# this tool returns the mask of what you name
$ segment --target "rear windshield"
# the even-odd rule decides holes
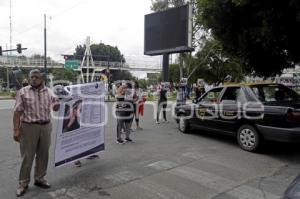
[[[291,89],[285,86],[276,84],[271,84],[269,85],[256,85],[250,86],[253,92],[260,101],[265,102],[282,102],[295,101],[300,100],[300,95]]]

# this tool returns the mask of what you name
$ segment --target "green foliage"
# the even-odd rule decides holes
[[[168,9],[172,7],[178,7],[183,5],[187,3],[187,1],[185,0],[151,0],[152,5],[151,6],[151,10],[154,11],[163,11]]]
[[[162,77],[161,79],[161,73],[149,73],[147,74],[148,82],[147,80],[148,85],[154,85],[161,81]]]
[[[114,47],[110,45],[102,44],[104,43],[100,43],[98,44],[92,44],[91,47],[91,51],[93,56],[93,60],[96,61],[101,61],[118,62],[122,62],[124,63],[126,61],[123,55],[118,48],[119,47]],[[130,72],[125,70],[121,71],[111,71],[110,82],[113,82],[119,80],[134,80],[134,78]],[[86,47],[85,45],[78,45],[75,50],[74,57],[71,58],[82,60]]]
[[[10,92],[10,96],[13,98],[17,97],[16,96],[16,92],[14,91],[12,92]]]
[[[208,40],[205,45],[203,49],[196,54],[196,59],[193,59],[192,64],[192,68],[198,67],[197,69],[190,79],[190,82],[196,82],[198,78],[203,78],[206,82],[211,83],[217,83],[215,84],[223,83],[226,77],[230,76],[232,81],[238,82],[244,78],[244,76],[250,71],[247,71],[240,61],[240,58],[229,55],[223,50],[221,43],[215,40]]]
[[[102,43],[99,44],[93,44],[91,45],[91,49],[94,61],[103,61],[122,62],[120,61],[125,62],[125,59],[118,48],[119,47],[115,47],[108,45],[106,45]],[[77,59],[82,60],[86,47],[85,45],[78,45],[75,50],[74,57]]]
[[[171,64],[169,68],[169,82],[179,82],[180,78],[180,69],[178,64]]]
[[[110,79],[111,77],[110,81],[113,82],[119,80],[135,80],[135,79],[132,75],[128,70],[124,70],[120,71],[114,71],[111,76]]]
[[[75,82],[77,81],[77,76],[78,76],[77,72],[74,71],[70,69],[60,68],[56,69],[52,69],[52,72],[51,70],[53,77],[54,75],[54,79],[52,80],[66,80],[74,83]]]
[[[203,24],[207,30],[211,30],[213,37],[221,42],[225,51],[232,55],[240,57],[243,64],[249,66],[258,74],[264,76],[269,76],[280,73],[284,68],[293,67],[300,62],[300,55],[298,49],[300,45],[300,2],[293,0],[278,1],[248,0],[197,0],[197,4],[198,14],[197,19],[199,23]]]
[[[151,8],[152,11],[163,11],[169,8],[169,4],[168,0],[151,0],[152,3]]]
[[[142,89],[146,89],[147,87],[147,83],[148,85],[147,80],[143,79],[141,79],[137,80],[138,83],[140,88]]]

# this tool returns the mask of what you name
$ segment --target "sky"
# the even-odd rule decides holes
[[[144,44],[144,15],[151,13],[150,7],[151,5],[151,0],[62,0],[12,0],[12,19],[13,39],[12,46],[15,47],[17,43],[22,43],[22,47],[26,47],[29,49],[23,52],[24,55],[43,54],[44,42],[44,14],[47,14],[47,40],[48,56],[58,61],[63,61],[61,54],[72,54],[75,50],[76,45],[84,44],[87,36],[91,36],[91,43],[103,43],[118,47],[125,57],[128,64],[135,67],[151,67],[158,68],[161,64],[161,56],[151,57],[143,55]],[[9,4],[9,0],[0,0],[0,45],[4,50],[9,43],[9,17],[10,13]],[[133,74],[141,78],[146,77],[145,73],[138,72]]]

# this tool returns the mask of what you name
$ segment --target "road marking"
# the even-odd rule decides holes
[[[110,175],[104,177],[104,178],[112,181],[117,184],[119,184],[134,180],[135,179],[141,178],[142,176],[137,174],[130,171],[123,171]]]
[[[281,197],[268,192],[261,192],[263,191],[246,185],[242,185],[236,188],[233,188],[241,184],[238,182],[236,182],[214,174],[193,168],[185,166],[181,167],[178,167],[174,169],[168,171],[168,173],[187,179],[197,183],[203,186],[217,191],[217,193],[223,193],[223,192],[230,195],[230,196],[235,197],[241,199],[267,199],[265,198],[276,199]],[[227,190],[231,190],[229,191],[227,193]]]
[[[263,192],[260,190],[249,186],[243,185],[241,186],[236,188],[226,193],[227,194],[231,196],[236,197],[240,199],[278,199],[281,197],[268,192]]]
[[[85,189],[78,187],[73,186],[75,187],[63,188],[59,189],[52,192],[48,192],[49,195],[53,198],[58,199],[69,198],[80,199],[81,197],[81,195],[86,195],[87,191]]]
[[[188,197],[180,193],[173,189],[171,189],[165,186],[155,182],[152,182],[148,180],[145,180],[141,181],[136,181],[132,183],[135,186],[151,194],[152,195],[157,196],[154,198],[167,199],[188,199]]]
[[[182,155],[182,156],[187,157],[189,158],[198,160],[203,158],[207,156],[205,155],[194,152],[187,152],[183,154]]]
[[[170,161],[162,160],[164,161],[160,161],[149,164],[148,166],[157,170],[166,170],[174,168],[178,166],[178,164]]]
[[[183,178],[188,179],[210,189],[216,190],[219,192],[223,192],[234,187],[238,185],[238,183],[216,175],[214,174],[203,171],[189,167],[183,166],[184,167],[180,167],[170,170],[171,171],[167,171],[172,174]]]

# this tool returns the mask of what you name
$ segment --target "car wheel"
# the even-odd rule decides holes
[[[184,115],[180,115],[178,119],[178,128],[180,132],[185,133],[189,133],[190,128],[189,124],[185,118],[185,117]]]
[[[237,139],[238,143],[243,150],[251,152],[254,152],[258,150],[260,142],[260,137],[257,131],[253,126],[248,125],[244,125],[240,127],[237,133]]]

